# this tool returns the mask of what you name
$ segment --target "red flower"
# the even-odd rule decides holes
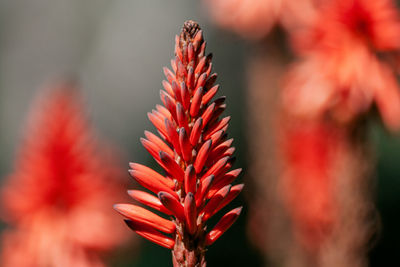
[[[208,6],[208,9],[212,17],[216,22],[219,25],[225,28],[229,28],[241,35],[252,38],[261,38],[267,34],[277,21],[281,4],[281,0],[218,0],[205,0]]]
[[[326,122],[304,121],[299,122],[290,124],[283,124],[281,131],[281,136],[280,145],[283,162],[283,168],[281,182],[283,185],[283,197],[293,219],[294,230],[301,243],[310,249],[320,248],[331,234],[332,230],[337,219],[337,204],[335,201],[335,190],[337,185],[335,169],[343,154],[341,147],[344,139],[339,130]]]
[[[398,129],[400,125],[400,95],[396,75],[396,66],[392,63],[397,59],[393,58],[400,50],[400,19],[398,11],[391,0],[372,1],[368,0],[336,0],[320,9],[319,15],[310,29],[295,38],[295,46],[299,54],[303,59],[293,67],[287,78],[287,84],[283,94],[284,104],[287,110],[294,114],[309,117],[316,117],[323,116],[328,113],[339,121],[347,122],[369,111],[374,103],[377,106],[383,120],[387,127],[391,129]]]
[[[309,22],[316,14],[316,7],[321,3],[328,0],[300,0],[296,1],[290,0],[204,0],[212,17],[219,26],[227,28],[247,38],[258,39],[264,37],[268,34],[272,27],[278,24],[282,24],[286,29],[291,30]]]
[[[2,192],[2,201],[5,212],[4,218],[14,227],[7,231],[3,239],[2,266],[34,267],[38,266],[103,266],[98,254],[101,251],[110,250],[123,240],[123,229],[114,226],[114,218],[108,207],[115,201],[116,192],[121,189],[114,177],[120,175],[115,164],[107,157],[108,149],[98,149],[94,137],[82,112],[82,108],[77,89],[72,84],[63,83],[43,93],[40,100],[34,108],[21,146],[15,164],[15,169],[8,179]]]
[[[219,85],[214,85],[217,75],[211,73],[211,54],[205,55],[205,42],[198,24],[192,21],[186,21],[180,35],[176,36],[175,57],[171,62],[173,71],[163,68],[167,81],[163,81],[164,90],[159,93],[164,106],[158,105],[148,116],[160,134],[161,138],[149,132],[145,132],[146,138],[141,139],[142,144],[167,174],[164,176],[149,168],[137,163],[130,163],[130,174],[139,183],[158,196],[135,190],[129,191],[129,195],[139,202],[170,217],[166,219],[137,205],[127,204],[117,204],[114,208],[127,218],[128,226],[142,236],[162,246],[173,250],[174,266],[205,266],[204,252],[205,247],[215,242],[232,224],[240,213],[241,207],[226,213],[211,231],[206,232],[206,224],[209,219],[234,199],[243,188],[242,184],[232,186],[231,184],[240,173],[240,169],[230,171],[234,160],[232,156],[235,149],[231,147],[232,139],[226,140],[229,117],[219,118],[226,106],[224,96],[211,101],[218,91]]]

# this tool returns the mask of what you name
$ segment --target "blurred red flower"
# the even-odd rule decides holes
[[[297,28],[301,25],[306,24],[313,19],[316,13],[316,7],[322,2],[327,0],[301,0],[297,1],[289,0],[204,0],[211,15],[217,24],[224,28],[228,28],[244,37],[252,39],[258,39],[264,37],[268,34],[272,27],[277,24],[281,24],[287,29]]]
[[[318,16],[311,27],[294,35],[294,47],[302,59],[294,65],[288,75],[283,96],[284,105],[290,113],[302,116],[311,117],[323,116],[328,113],[341,122],[348,122],[369,111],[375,103],[384,122],[389,129],[398,129],[400,125],[400,97],[399,88],[396,76],[397,68],[395,63],[400,49],[400,17],[397,9],[391,0],[372,1],[368,0],[335,0],[322,7]]]
[[[98,149],[98,145],[83,113],[81,100],[74,85],[70,83],[62,83],[44,91],[31,113],[16,160],[13,173],[8,178],[2,190],[2,204],[4,211],[3,217],[12,227],[3,235],[2,266],[34,267],[39,266],[83,266],[103,266],[99,252],[107,251],[113,248],[123,240],[123,231],[116,221],[110,205],[119,198],[114,197],[121,188],[116,178],[120,175],[108,149]]]
[[[343,137],[338,129],[328,123],[318,122],[307,122],[304,121],[296,123],[284,125],[281,130],[281,151],[283,159],[283,171],[282,175],[283,193],[288,208],[293,219],[294,229],[295,233],[302,243],[309,248],[314,249],[322,244],[331,233],[333,226],[337,217],[337,206],[335,202],[335,191],[336,181],[334,169],[337,165],[337,161],[343,156],[340,150]]]

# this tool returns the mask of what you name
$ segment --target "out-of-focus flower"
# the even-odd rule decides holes
[[[374,1],[364,0],[334,0],[328,5],[322,7],[317,18],[309,29],[294,36],[294,47],[302,58],[298,63],[294,65],[289,73],[283,95],[284,106],[290,113],[306,117],[320,117],[328,114],[341,122],[348,122],[369,111],[373,105],[376,105],[384,122],[388,128],[393,130],[400,128],[400,93],[396,75],[397,67],[393,64],[400,50],[400,17],[398,11],[391,0]]]
[[[205,247],[212,244],[232,225],[239,215],[242,208],[236,208],[225,214],[210,231],[206,231],[208,220],[233,200],[242,190],[244,184],[231,185],[242,169],[230,170],[234,161],[232,155],[235,149],[231,146],[233,139],[227,139],[226,133],[230,117],[218,118],[226,108],[225,96],[212,100],[218,91],[220,85],[214,85],[217,75],[212,73],[211,54],[205,56],[205,42],[199,25],[192,21],[186,21],[180,35],[176,37],[175,53],[176,57],[171,62],[173,71],[163,68],[167,81],[163,81],[164,90],[159,93],[164,106],[158,105],[148,116],[160,134],[161,138],[149,132],[145,131],[146,139],[141,140],[142,144],[165,171],[165,176],[143,165],[136,163],[130,163],[130,174],[139,183],[158,196],[138,190],[129,191],[129,195],[139,202],[170,217],[167,219],[137,205],[127,204],[116,204],[115,209],[127,218],[126,224],[138,234],[159,245],[173,250],[172,254],[174,266],[205,266]]]
[[[280,144],[283,161],[282,184],[284,184],[283,191],[284,196],[295,226],[295,231],[303,244],[310,248],[314,249],[322,244],[331,233],[337,216],[337,209],[335,201],[335,173],[334,168],[340,155],[338,155],[338,146],[343,138],[335,127],[331,127],[328,123],[312,122],[305,122],[303,121],[282,127]]]
[[[252,39],[258,39],[263,37],[268,34],[272,27],[278,24],[283,25],[286,29],[291,30],[299,27],[312,21],[316,14],[316,8],[320,2],[324,2],[324,0],[300,0],[296,1],[290,0],[204,0],[208,10],[216,23],[222,27],[230,29],[235,32],[244,37]]]
[[[208,10],[215,21],[219,26],[230,29],[245,37],[254,38],[259,38],[265,36],[276,22],[278,18],[281,4],[281,0],[205,0]]]
[[[2,266],[35,267],[66,267],[75,266],[86,267],[103,266],[100,252],[106,252],[118,245],[125,239],[121,227],[115,225],[117,219],[110,208],[113,202],[118,198],[116,193],[122,188],[116,179],[120,174],[109,149],[99,147],[83,113],[78,91],[72,83],[61,83],[44,91],[34,107],[24,132],[24,138],[18,152],[13,173],[8,178],[2,192],[2,205],[5,213],[4,218],[11,226],[3,236]]]
[[[300,120],[296,117],[286,117],[281,122],[279,147],[282,166],[282,172],[280,178],[280,190],[290,216],[292,229],[295,238],[289,247],[294,245],[303,255],[294,254],[301,266],[366,266],[366,254],[368,250],[369,238],[375,233],[377,224],[375,208],[371,201],[370,186],[371,161],[368,144],[365,137],[365,123],[359,121],[355,127],[339,125],[334,120]]]

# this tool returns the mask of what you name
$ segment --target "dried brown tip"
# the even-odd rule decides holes
[[[180,44],[181,46],[186,43],[193,42],[196,36],[201,30],[201,29],[198,23],[192,20],[188,20],[184,22],[181,32],[180,37]]]
[[[184,39],[187,40],[190,38],[191,39],[193,39],[197,32],[201,30],[201,29],[198,23],[194,21],[190,20],[186,21],[185,21],[183,25],[181,34]]]

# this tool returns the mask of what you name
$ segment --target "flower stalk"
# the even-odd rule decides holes
[[[236,208],[225,214],[211,230],[207,232],[207,221],[228,204],[242,191],[244,184],[230,185],[240,175],[241,169],[231,170],[234,160],[233,154],[235,149],[231,146],[233,139],[227,139],[227,130],[230,117],[219,118],[226,108],[225,97],[220,97],[212,101],[219,89],[219,85],[214,85],[218,74],[212,73],[212,54],[205,55],[206,43],[203,38],[202,30],[196,22],[186,21],[179,36],[176,36],[175,57],[171,62],[172,70],[165,67],[164,72],[167,80],[162,82],[164,89],[159,92],[163,106],[159,105],[147,116],[156,128],[160,137],[145,130],[145,138],[140,139],[142,144],[155,160],[166,171],[164,176],[147,167],[137,163],[130,163],[130,174],[139,184],[150,190],[153,194],[135,190],[128,191],[129,195],[137,201],[169,217],[160,216],[148,210],[133,204],[116,204],[115,209],[127,218],[126,223],[134,231],[145,238],[159,245],[172,250],[173,266],[198,267],[206,266],[205,253],[206,247],[214,243],[234,222],[238,217],[242,208]]]

